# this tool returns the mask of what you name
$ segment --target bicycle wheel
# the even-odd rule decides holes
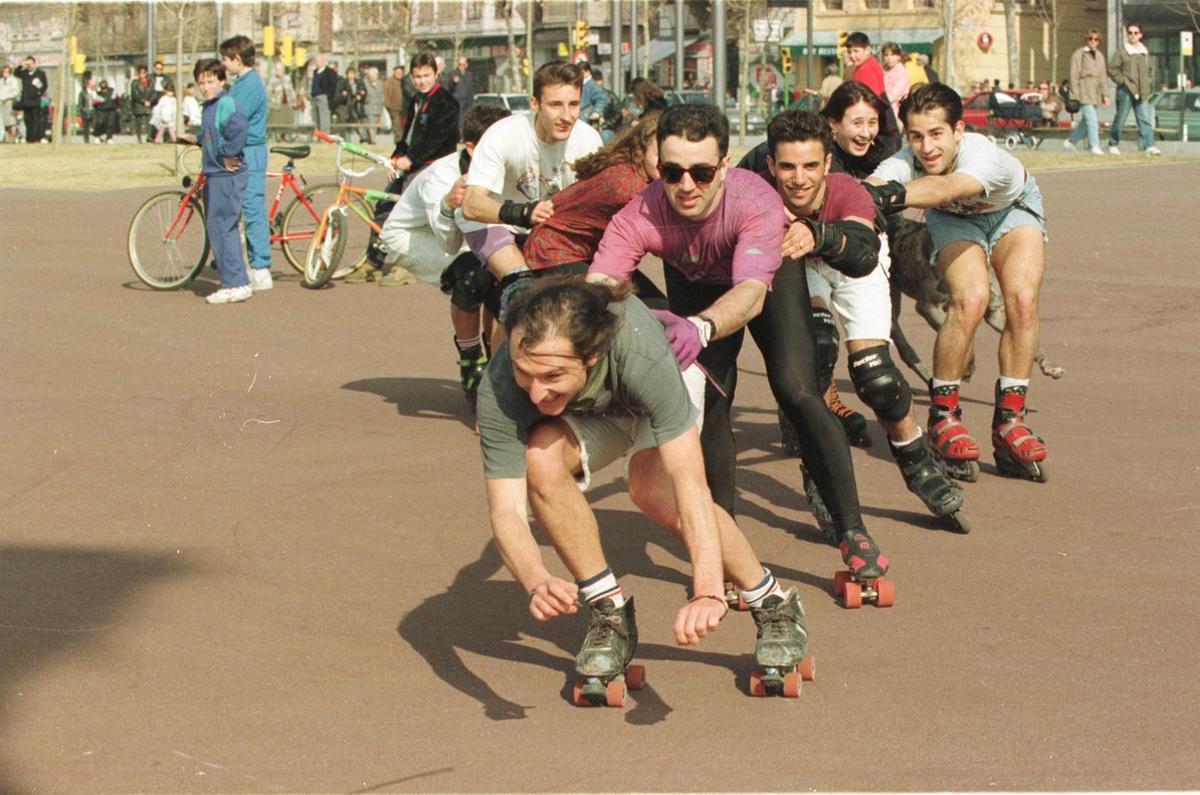
[[[316,229],[323,212],[334,204],[337,198],[339,187],[336,183],[322,183],[307,187],[303,193],[304,201],[299,197],[294,198],[283,213],[280,231],[282,235],[281,246],[286,259],[296,270],[303,274],[309,241]],[[333,278],[341,278],[365,260],[371,229],[361,218],[356,221],[347,217],[343,230],[346,235],[345,256]],[[355,193],[347,196],[348,201],[368,216],[373,217],[373,206]]]
[[[190,283],[204,266],[209,251],[203,207],[196,197],[189,198],[184,191],[173,190],[157,194],[146,201],[134,215],[128,234],[128,252],[130,263],[135,273],[143,283],[157,290],[177,289]]]
[[[320,227],[310,240],[306,254],[302,285],[311,289],[317,289],[326,285],[336,270],[345,250],[346,208],[332,207],[325,212],[326,222],[322,230]]]

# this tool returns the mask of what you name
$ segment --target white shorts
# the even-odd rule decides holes
[[[405,268],[414,274],[420,280],[433,285],[440,285],[442,273],[455,257],[446,253],[432,231],[427,228],[411,229],[385,223],[380,238],[388,253],[388,262]]]
[[[659,446],[654,438],[648,417],[631,415],[611,416],[581,414],[577,415],[563,415],[563,419],[574,435],[580,446],[581,472],[574,477],[580,490],[586,492],[590,487],[593,472],[599,471],[622,456],[627,454],[625,474],[628,478],[628,461],[639,452]],[[702,426],[705,386],[705,376],[698,366],[694,364],[681,374],[691,402],[697,430]]]
[[[890,341],[891,317],[891,298],[888,274],[890,270],[890,256],[885,235],[880,235],[881,245],[878,266],[867,275],[859,278],[851,278],[822,262],[806,264],[806,273],[810,297],[819,299],[841,318],[847,340],[879,340]]]

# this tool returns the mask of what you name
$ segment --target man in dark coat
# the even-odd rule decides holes
[[[474,81],[469,68],[469,61],[465,56],[461,56],[457,59],[456,68],[450,74],[450,80],[453,87],[453,93],[459,105],[459,128],[461,129],[462,119],[473,103],[475,92]]]
[[[47,126],[47,110],[42,104],[48,90],[48,81],[45,72],[36,66],[36,59],[32,56],[27,56],[14,72],[14,76],[21,82],[21,93],[14,104],[15,108],[22,110],[26,129],[26,142],[35,143],[43,140]]]
[[[144,133],[147,141],[153,139],[148,130],[148,119],[151,114],[155,102],[154,89],[147,75],[147,69],[146,65],[140,65],[137,70],[137,76],[132,82],[129,92],[129,96],[131,101],[135,132],[138,143],[142,142]]]

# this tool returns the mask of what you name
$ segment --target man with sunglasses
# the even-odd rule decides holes
[[[1153,69],[1146,46],[1142,42],[1142,31],[1140,25],[1132,22],[1125,27],[1126,39],[1115,51],[1109,61],[1107,75],[1116,85],[1116,114],[1109,134],[1108,147],[1109,154],[1120,154],[1119,143],[1121,132],[1131,108],[1134,112],[1139,133],[1139,149],[1149,156],[1157,156],[1162,153],[1154,144],[1154,134],[1151,113],[1152,109],[1147,100],[1153,91]]]
[[[707,371],[715,386],[706,395],[702,441],[707,479],[717,505],[734,513],[736,449],[730,414],[737,377],[737,359],[747,325],[762,352],[774,398],[797,430],[803,450],[803,462],[829,507],[832,534],[855,578],[881,578],[889,565],[863,526],[847,439],[836,417],[828,411],[817,382],[816,345],[804,267],[792,259],[781,268],[786,220],[782,201],[769,184],[752,172],[728,167],[728,121],[717,107],[704,105],[678,105],[665,110],[657,123],[660,177],[612,219],[588,272],[593,280],[627,281],[646,253],[662,258],[671,312],[687,319],[668,323],[668,336],[682,368],[697,360]],[[829,246],[833,257],[858,254],[845,237],[831,234],[816,247]],[[788,255],[797,259],[812,251],[813,241],[798,241]]]
[[[1104,151],[1100,148],[1098,127],[1097,106],[1107,107],[1110,101],[1107,90],[1107,69],[1105,56],[1100,49],[1101,33],[1093,28],[1087,32],[1084,46],[1076,50],[1071,56],[1069,89],[1071,97],[1080,103],[1081,118],[1064,144],[1064,148],[1073,151],[1080,140],[1086,135],[1088,139],[1089,151],[1095,155],[1103,155]]]

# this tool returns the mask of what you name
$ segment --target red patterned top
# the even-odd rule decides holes
[[[529,268],[536,270],[574,262],[591,262],[610,219],[645,188],[649,182],[635,163],[623,163],[608,167],[590,179],[575,183],[553,195],[554,214],[549,220],[534,227],[524,246],[524,256]]]

